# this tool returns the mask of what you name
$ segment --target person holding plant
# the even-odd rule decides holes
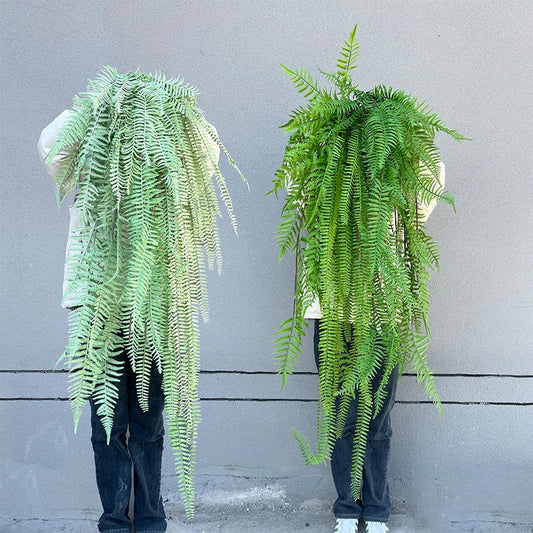
[[[356,390],[349,404],[344,427],[331,452],[330,465],[333,479],[338,496],[333,506],[333,512],[337,519],[335,533],[357,533],[359,517],[364,516],[367,533],[388,533],[387,523],[390,517],[391,506],[388,477],[392,431],[391,412],[394,405],[399,374],[399,368],[396,364],[385,385],[385,396],[380,411],[369,423],[361,486],[361,498],[355,499],[352,492],[351,468],[358,414],[358,395]],[[305,320],[314,320],[314,353],[316,365],[320,370],[320,320],[322,316],[319,300],[315,299],[305,313]],[[371,381],[371,394],[376,396],[383,379],[384,367],[380,366]],[[432,201],[427,205],[419,201],[418,206],[421,222],[425,222],[436,205],[436,201]],[[445,186],[445,165],[439,161],[439,184]],[[374,341],[377,346],[382,344],[379,331],[375,331]],[[349,353],[352,349],[348,341],[344,349]]]
[[[195,92],[180,79],[166,79],[161,75],[146,75],[134,70],[122,75],[106,66],[100,76],[89,83],[88,91],[75,99],[73,110],[64,111],[40,134],[39,153],[57,186],[59,203],[73,190],[77,190],[71,216],[62,306],[71,308],[69,342],[63,357],[70,371],[70,389],[75,428],[87,400],[91,407],[92,440],[97,484],[103,508],[97,529],[102,533],[162,533],[167,527],[160,486],[163,443],[163,409],[167,417],[170,440],[175,456],[178,484],[189,519],[194,513],[194,461],[199,408],[197,389],[199,366],[197,314],[207,319],[206,289],[203,262],[221,267],[216,219],[220,212],[215,185],[235,225],[228,192],[217,164],[222,146],[214,129],[196,106]],[[130,495],[133,490],[134,504],[130,508]]]
[[[351,72],[355,67],[359,49],[354,29],[342,47],[335,72],[322,72],[333,88],[321,88],[305,69],[293,70],[283,67],[308,103],[292,112],[284,130],[291,133],[280,168],[276,172],[273,191],[286,193],[278,234],[280,260],[287,251],[296,254],[292,316],[282,323],[274,345],[283,387],[301,354],[301,345],[308,319],[315,319],[314,347],[319,376],[319,406],[316,453],[299,430],[292,431],[307,464],[319,464],[330,459],[338,497],[333,507],[337,533],[356,533],[360,516],[365,520],[368,533],[386,533],[390,510],[388,471],[391,432],[390,413],[394,403],[397,380],[407,366],[415,367],[418,380],[440,411],[441,404],[424,356],[430,340],[428,321],[429,295],[427,284],[430,270],[438,270],[438,247],[426,232],[425,221],[439,200],[454,206],[453,198],[444,188],[444,166],[434,142],[436,132],[445,132],[459,142],[467,138],[445,126],[437,115],[406,92],[381,85],[365,92],[353,83]]]
[[[98,413],[98,404],[90,397],[92,441],[97,485],[103,509],[98,525],[100,532],[127,533],[131,532],[131,522],[128,516],[132,485],[134,483],[135,511],[135,524],[138,532],[165,532],[167,525],[160,488],[164,431],[163,418],[164,401],[161,376],[154,364],[151,370],[149,384],[149,409],[145,412],[140,408],[135,384],[136,380],[125,351],[121,350],[115,359],[123,370],[116,382],[117,394],[113,425],[109,439]],[[61,162],[74,149],[75,145],[50,160],[47,157],[56,141],[59,132],[73,111],[65,110],[42,130],[38,144],[39,153],[49,175],[56,181],[61,172]],[[81,288],[76,289],[77,295],[69,291],[75,281],[69,259],[75,252],[74,237],[80,227],[79,212],[74,201],[69,210],[70,220],[64,277],[62,306],[72,311],[78,307]],[[132,479],[132,465],[134,474]]]

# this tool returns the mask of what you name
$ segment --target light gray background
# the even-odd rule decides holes
[[[445,404],[442,421],[424,399],[411,375],[402,380],[394,415],[395,432],[391,476],[395,509],[432,523],[451,524],[459,521],[532,520],[532,360],[531,89],[532,15],[530,1],[363,1],[291,0],[191,1],[0,1],[2,51],[0,156],[3,169],[1,192],[1,417],[0,515],[18,517],[57,517],[84,512],[98,517],[87,416],[82,420],[79,435],[73,436],[64,374],[50,372],[67,341],[66,313],[59,307],[68,216],[66,207],[57,212],[53,187],[38,157],[36,145],[41,129],[66,107],[103,65],[180,75],[200,90],[199,103],[250,183],[250,191],[228,168],[227,181],[234,201],[240,236],[235,237],[226,218],[220,222],[225,266],[221,277],[209,276],[210,322],[202,328],[202,418],[198,455],[199,485],[229,487],[272,479],[297,497],[334,498],[328,468],[306,468],[288,431],[295,426],[314,437],[316,385],[310,335],[296,375],[282,392],[271,355],[273,334],[291,311],[292,260],[278,264],[275,237],[281,202],[266,195],[288,138],[277,128],[302,101],[279,66],[333,69],[340,45],[357,22],[361,54],[354,76],[364,90],[380,83],[404,89],[427,101],[448,125],[474,139],[462,147],[444,136],[437,139],[446,167],[447,185],[456,198],[457,215],[446,205],[438,206],[427,225],[441,247],[441,273],[432,283],[431,327],[434,338],[428,357]],[[169,453],[164,466],[166,494],[177,492]]]

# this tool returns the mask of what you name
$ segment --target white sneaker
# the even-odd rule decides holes
[[[369,533],[388,533],[389,531],[388,527],[387,527],[386,523],[382,522],[381,522],[370,521],[366,522],[366,532]]]
[[[358,519],[352,518],[337,518],[336,522],[335,533],[357,533],[358,527]]]

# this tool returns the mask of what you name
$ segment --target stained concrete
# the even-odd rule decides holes
[[[335,520],[331,513],[329,501],[314,499],[298,502],[288,500],[282,490],[275,485],[247,493],[237,492],[213,492],[204,494],[197,507],[195,518],[191,522],[186,519],[180,504],[167,499],[165,503],[168,519],[167,533],[333,533]],[[512,521],[501,516],[497,516],[474,519],[468,521],[430,526],[405,515],[393,514],[389,523],[390,533],[531,533],[532,526],[524,516],[524,521]],[[0,532],[5,533],[95,533],[97,513],[86,512],[87,516],[80,516],[76,518],[59,518],[47,520],[39,519],[0,519]],[[364,523],[360,520],[359,533],[364,533]]]

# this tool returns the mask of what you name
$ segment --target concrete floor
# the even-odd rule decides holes
[[[200,510],[193,522],[189,523],[183,518],[176,517],[169,520],[167,533],[300,533],[334,533],[334,520],[331,515],[314,511],[277,509],[269,511],[252,509],[233,511],[219,509],[217,513],[204,513]],[[425,527],[404,516],[393,515],[389,524],[390,533],[531,533],[533,529],[526,524],[493,522],[495,523],[472,522],[447,526],[437,529]],[[0,532],[5,533],[97,533],[96,519],[77,519],[0,519]],[[360,523],[359,533],[364,533],[364,525]]]
[[[180,502],[166,499],[165,506],[168,518],[168,533],[305,533],[333,533],[335,520],[331,512],[330,502],[316,499],[311,499],[298,503],[290,500],[280,488],[273,486],[253,491],[211,491],[205,494],[199,499],[194,520],[189,522],[185,516]],[[489,521],[475,520],[429,527],[405,515],[393,514],[389,523],[390,533],[531,533],[533,529],[531,524],[494,519]],[[93,533],[97,531],[96,522],[99,512],[95,510],[88,510],[78,516],[51,519],[35,518],[0,518],[0,533]],[[365,531],[362,521],[359,528],[359,533]]]

